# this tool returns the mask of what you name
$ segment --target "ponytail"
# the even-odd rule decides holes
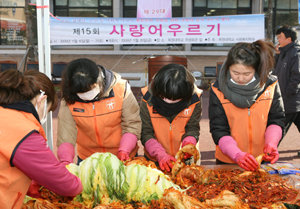
[[[258,40],[252,43],[240,42],[234,45],[230,50],[227,56],[227,58],[224,64],[225,68],[225,73],[228,71],[230,66],[234,64],[241,64],[253,67],[260,78],[260,86],[263,86],[267,82],[268,76],[270,72],[273,68],[275,63],[274,56],[275,49],[273,43],[260,40]]]
[[[0,105],[5,105],[17,102],[26,100],[28,97],[28,95],[24,94],[24,90],[26,87],[24,84],[24,78],[23,74],[19,71],[15,70],[8,70],[0,73]]]
[[[256,51],[260,58],[260,61],[258,66],[256,70],[259,75],[261,80],[260,83],[262,86],[267,81],[269,73],[273,69],[275,62],[274,56],[275,48],[272,42],[262,41],[263,40],[259,40],[257,41],[256,41],[251,44]]]

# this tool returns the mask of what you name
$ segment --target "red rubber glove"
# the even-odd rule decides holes
[[[34,198],[41,198],[41,196],[39,190],[41,186],[36,182],[33,180],[32,181],[29,188],[27,192],[27,195]]]
[[[251,154],[243,152],[239,153],[238,153],[236,158],[235,159],[236,163],[242,168],[248,171],[254,171],[258,169],[258,163],[255,158]]]
[[[189,136],[185,137],[182,141],[182,145],[181,148],[182,148],[187,145],[190,144],[196,145],[197,142],[195,137],[191,136]],[[185,160],[190,158],[193,156],[190,154],[186,153],[185,152],[184,157]]]
[[[268,161],[272,164],[276,162],[279,159],[278,144],[282,136],[282,129],[280,126],[273,124],[267,127],[265,134],[265,144],[263,152],[265,153],[263,160]]]
[[[169,173],[173,166],[173,162],[177,161],[176,160],[173,156],[169,155],[160,143],[155,139],[151,138],[146,142],[144,147],[151,157],[154,157],[158,162],[161,169],[162,170],[167,170]]]
[[[279,158],[279,153],[277,147],[278,146],[273,146],[269,144],[266,144],[263,151],[265,152],[263,153],[266,153],[263,158],[263,160],[268,161],[270,161],[271,164],[275,163]]]
[[[191,154],[187,153],[186,154],[185,152],[184,157],[185,160],[191,158],[193,156]]]
[[[117,155],[117,157],[120,159],[118,160],[125,161],[129,159],[129,153],[124,151],[119,151]]]
[[[165,156],[158,160],[160,168],[164,171],[167,170],[165,171],[170,172],[173,167],[173,162],[177,161],[176,160],[173,156],[166,154]]]

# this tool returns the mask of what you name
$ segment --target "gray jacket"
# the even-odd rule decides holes
[[[272,73],[272,74],[277,76],[284,104],[285,113],[294,113],[300,111],[300,77],[299,60],[300,62],[298,50],[295,43],[291,43],[280,48],[280,54],[275,56],[276,62],[276,66]]]

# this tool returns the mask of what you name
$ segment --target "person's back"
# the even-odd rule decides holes
[[[276,65],[274,70],[273,70],[272,74],[277,76],[281,91],[284,104],[286,118],[285,129],[285,135],[293,122],[294,122],[300,132],[300,118],[299,114],[300,110],[300,80],[299,57],[299,46],[296,45],[297,36],[296,31],[286,26],[284,26],[279,28],[276,32],[276,36],[279,43],[277,53],[275,57],[276,61]]]

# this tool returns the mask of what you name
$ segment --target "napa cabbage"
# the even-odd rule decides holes
[[[69,171],[80,178],[83,186],[83,190],[82,193],[76,196],[75,200],[83,203],[89,207],[93,207],[99,204],[107,204],[119,200],[125,202],[142,202],[147,203],[154,199],[161,199],[165,189],[172,187],[180,191],[180,187],[172,182],[164,173],[159,170],[141,165],[132,164],[128,166],[126,166],[114,155],[110,153],[95,153],[84,160],[78,165],[73,164],[73,163],[66,166]]]

